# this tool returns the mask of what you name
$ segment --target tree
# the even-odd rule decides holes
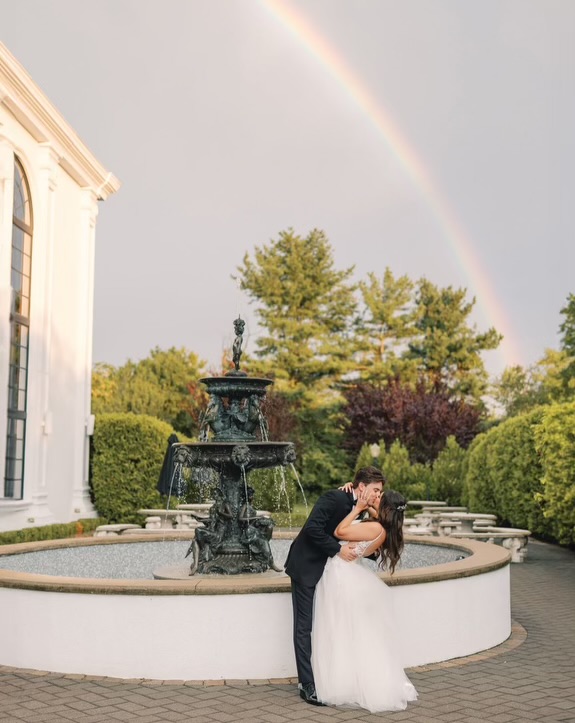
[[[445,446],[441,451],[433,464],[432,473],[432,493],[434,499],[446,501],[448,505],[462,505],[463,488],[467,462],[467,451],[460,446],[454,436],[447,437]]]
[[[560,350],[546,349],[543,357],[537,363],[526,368],[518,365],[506,368],[493,385],[493,397],[502,407],[506,417],[512,417],[525,412],[539,405],[545,405],[557,402],[566,402],[575,398],[575,295],[569,294],[566,304],[560,311],[564,318],[559,328],[560,334]]]
[[[453,289],[451,286],[441,289],[425,279],[419,281],[416,297],[416,310],[417,316],[415,324],[418,336],[409,343],[408,357],[416,361],[419,371],[436,384],[446,387],[461,397],[469,397],[479,400],[486,391],[487,383],[487,375],[480,355],[482,351],[495,349],[503,338],[493,327],[484,333],[478,333],[475,328],[469,325],[468,318],[476,301],[466,302],[464,289]]]
[[[429,499],[429,494],[431,471],[428,465],[413,462],[406,448],[398,439],[390,445],[388,450],[383,449],[380,455],[379,464],[388,482],[388,487],[401,493],[407,500],[424,499]]]
[[[340,271],[335,269],[332,248],[324,233],[316,228],[303,238],[290,229],[280,233],[278,239],[255,249],[252,257],[247,253],[237,270],[240,286],[257,305],[256,312],[262,333],[257,340],[257,361],[247,360],[249,370],[275,377],[277,392],[285,395],[297,423],[295,434],[298,453],[298,465],[304,486],[312,492],[319,492],[328,487],[348,480],[345,452],[341,448],[342,427],[341,414],[342,398],[336,387],[338,381],[354,367],[353,355],[355,344],[351,331],[356,308],[355,287],[350,281],[353,267]]]
[[[326,387],[352,368],[353,343],[350,332],[350,323],[356,308],[353,285],[349,281],[354,267],[341,271],[335,270],[332,249],[324,233],[316,228],[303,238],[290,229],[280,233],[278,239],[255,249],[253,257],[246,253],[242,265],[237,268],[241,287],[257,305],[256,312],[262,332],[257,341],[257,354],[278,376],[287,380],[291,387]]]
[[[407,340],[414,335],[414,307],[413,298],[414,284],[406,275],[396,278],[388,267],[381,280],[373,273],[368,274],[367,280],[359,283],[364,308],[363,313],[355,322],[361,350],[359,354],[362,379],[371,383],[380,384],[398,375],[405,379],[410,376],[416,376],[415,365],[404,358]]]
[[[561,341],[561,349],[567,356],[569,361],[562,373],[562,376],[566,390],[570,390],[569,397],[575,396],[575,294],[568,294],[566,305],[562,308],[560,313],[565,317],[560,325]]]
[[[155,347],[148,357],[138,362],[127,361],[124,365],[117,368],[106,364],[96,364],[92,376],[92,409],[95,414],[118,412],[129,412],[149,415],[167,422],[177,431],[188,436],[197,435],[199,415],[207,400],[207,394],[200,388],[199,379],[203,373],[204,364],[195,353],[175,348],[164,350]]]
[[[569,293],[566,304],[559,312],[565,317],[560,326],[561,340],[561,349],[567,352],[570,356],[575,357],[575,294]]]
[[[423,463],[433,462],[444,446],[448,437],[452,434],[460,446],[467,447],[481,429],[482,411],[480,406],[454,397],[449,390],[440,386],[430,390],[425,380],[421,379],[414,388],[397,379],[382,388],[362,383],[345,391],[347,402],[345,412],[348,422],[345,434],[344,447],[356,454],[364,443],[375,443],[382,440],[387,450],[397,439],[408,449],[411,461]]]

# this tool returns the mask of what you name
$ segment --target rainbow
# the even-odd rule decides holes
[[[260,0],[260,5],[285,28],[290,31],[310,55],[316,59],[351,98],[383,138],[394,158],[422,195],[437,221],[469,284],[478,301],[478,308],[487,322],[496,328],[504,337],[498,351],[504,365],[518,364],[522,358],[518,343],[514,340],[510,325],[502,304],[499,300],[475,250],[473,242],[458,220],[454,211],[412,146],[400,130],[389,113],[374,97],[370,91],[341,55],[312,25],[303,13],[294,9],[281,0]]]

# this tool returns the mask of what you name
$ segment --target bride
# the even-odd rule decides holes
[[[330,704],[365,708],[371,712],[389,711],[406,709],[407,702],[417,699],[417,692],[403,671],[400,642],[396,638],[391,591],[377,575],[365,566],[360,558],[377,553],[381,559],[380,566],[389,568],[393,574],[403,548],[403,513],[406,506],[405,499],[397,492],[389,489],[382,494],[377,519],[355,524],[359,515],[372,504],[372,495],[366,490],[358,496],[356,505],[335,529],[335,536],[353,548],[356,554],[356,562],[347,562],[339,555],[329,558],[315,592],[312,634],[312,664],[318,700]]]

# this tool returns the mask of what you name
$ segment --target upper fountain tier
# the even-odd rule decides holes
[[[250,377],[246,375],[236,375],[233,371],[223,376],[201,378],[200,380],[207,388],[208,394],[229,398],[234,397],[242,399],[249,397],[254,394],[262,398],[265,396],[267,387],[273,383],[272,380],[264,378]]]

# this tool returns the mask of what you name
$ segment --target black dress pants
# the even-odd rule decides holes
[[[311,663],[311,654],[312,650],[311,639],[313,616],[313,604],[315,588],[299,584],[291,580],[293,612],[293,637],[298,679],[301,684],[314,683],[314,678]]]

